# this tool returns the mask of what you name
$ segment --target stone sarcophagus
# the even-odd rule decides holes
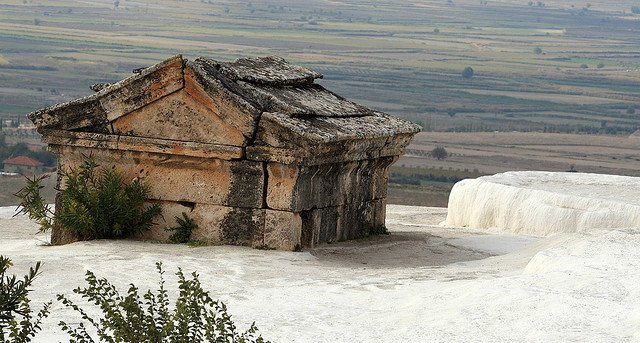
[[[138,178],[151,187],[149,200],[162,204],[163,218],[142,238],[166,240],[168,235],[163,228],[175,226],[174,217],[186,212],[200,226],[191,237],[214,244],[228,244],[289,250],[321,243],[363,237],[373,227],[384,225],[388,168],[402,153],[419,127],[413,124],[351,102],[325,89],[313,81],[323,76],[303,67],[292,65],[277,56],[224,62],[201,58],[191,61],[175,56],[87,97],[34,112],[29,115],[51,150],[58,156],[59,180],[65,171],[82,163],[83,156],[91,155],[99,165],[118,167],[129,179]],[[65,238],[54,231],[53,243],[64,243]]]

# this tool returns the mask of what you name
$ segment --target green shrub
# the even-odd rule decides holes
[[[228,312],[224,303],[212,299],[208,293],[202,289],[198,276],[194,271],[191,279],[187,279],[180,268],[177,273],[180,292],[173,309],[170,308],[168,294],[164,286],[162,264],[157,262],[156,267],[160,276],[159,288],[156,292],[148,291],[141,296],[135,284],[130,286],[126,295],[121,295],[117,289],[105,279],[98,279],[90,270],[85,274],[88,287],[72,290],[88,302],[100,308],[103,316],[99,319],[91,317],[85,310],[62,294],[56,296],[63,304],[79,313],[82,319],[79,325],[72,325],[62,321],[58,324],[76,342],[95,342],[89,331],[95,331],[100,342],[195,342],[230,342],[245,343],[254,342],[258,343],[265,342],[263,338],[257,334],[255,323],[244,333],[239,333]]]
[[[162,212],[158,203],[146,207],[145,200],[150,191],[150,187],[137,180],[126,182],[123,173],[113,168],[102,168],[97,172],[98,165],[90,158],[86,158],[82,165],[76,170],[65,173],[66,187],[60,191],[60,206],[54,214],[46,204],[40,193],[42,178],[27,179],[27,185],[15,194],[22,200],[19,213],[24,213],[40,224],[40,231],[46,231],[55,227],[73,233],[79,240],[120,238],[127,237],[148,230],[153,224],[153,219]]]
[[[193,231],[198,228],[198,226],[193,219],[188,216],[185,212],[182,212],[182,218],[177,216],[175,217],[177,225],[178,226],[166,229],[166,231],[175,231],[169,238],[171,242],[178,243],[189,243],[191,235]]]
[[[41,183],[49,175],[44,175],[39,177],[34,176],[33,179],[26,177],[26,185],[17,192],[18,193],[13,194],[21,199],[19,210],[15,215],[22,213],[28,215],[29,219],[38,222],[40,228],[40,232],[45,232],[54,227],[54,213],[41,195],[40,190],[45,187]]]
[[[5,274],[12,264],[10,260],[0,254],[0,342],[12,342],[17,343],[30,342],[37,332],[41,329],[40,325],[43,319],[48,316],[51,302],[46,303],[42,309],[34,316],[30,305],[30,301],[28,295],[32,282],[39,274],[40,262],[36,263],[35,267],[31,267],[28,274],[24,276],[22,280],[18,280],[15,275],[9,276]]]

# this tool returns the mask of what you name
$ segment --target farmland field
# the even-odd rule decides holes
[[[436,168],[417,183],[409,176],[416,171],[396,169],[397,176],[411,182],[398,188],[405,195],[392,194],[391,201],[423,197],[415,203],[443,205],[452,183],[436,181],[451,169],[483,173],[526,169],[567,170],[572,164],[577,170],[634,175],[640,162],[634,158],[637,147],[605,150],[609,141],[621,142],[640,127],[640,19],[635,0],[595,1],[549,0],[545,1],[503,0],[482,1],[472,0],[366,1],[216,0],[94,0],[0,0],[0,116],[24,124],[26,112],[90,94],[90,84],[116,81],[130,75],[132,69],[150,65],[179,53],[190,59],[203,55],[222,60],[276,54],[325,74],[321,83],[343,96],[421,124],[426,133],[419,135],[410,149],[423,152],[442,144],[454,155],[441,162],[420,155],[403,157],[395,168]],[[577,151],[561,152],[538,147],[535,141],[553,133],[577,140],[560,147]],[[501,140],[513,131],[531,132],[531,136],[517,136],[512,143]],[[595,150],[584,152],[578,146],[603,141]],[[531,145],[525,147],[517,139],[533,136]],[[474,76],[465,79],[461,72],[470,66]],[[8,136],[6,141],[12,143],[23,138]]]
[[[342,95],[371,106],[418,122],[428,131],[486,131],[505,130],[603,133],[632,132],[638,127],[640,99],[639,83],[640,75],[640,15],[630,12],[636,1],[547,1],[543,2],[454,0],[405,2],[397,0],[373,2],[359,0],[341,1],[184,1],[166,0],[148,1],[2,0],[0,4],[0,116],[19,116],[37,108],[89,94],[88,86],[93,83],[115,81],[128,75],[133,68],[150,65],[179,52],[190,58],[202,55],[227,60],[243,56],[276,54],[318,70],[325,75],[324,84]],[[462,78],[461,71],[468,66],[474,68],[474,76],[469,79]]]
[[[426,206],[446,206],[449,192],[455,180],[510,171],[527,170],[537,170],[561,172],[569,171],[633,176],[640,177],[640,135],[623,136],[526,132],[457,133],[439,132],[422,132],[415,137],[407,152],[391,169],[391,182],[389,194],[389,203],[416,204]],[[444,147],[450,156],[441,161],[428,156],[428,152],[438,146]]]

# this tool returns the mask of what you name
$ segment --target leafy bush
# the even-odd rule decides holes
[[[125,296],[120,294],[116,288],[105,279],[98,279],[90,270],[86,274],[87,288],[78,288],[72,291],[80,295],[89,302],[99,307],[102,312],[102,318],[93,318],[81,307],[62,294],[56,296],[64,305],[78,312],[84,320],[77,325],[70,325],[62,320],[59,324],[75,342],[95,342],[87,330],[88,326],[92,326],[101,342],[214,342],[261,343],[266,341],[258,335],[255,323],[244,333],[238,333],[224,303],[212,299],[208,293],[202,289],[198,276],[194,271],[191,279],[187,279],[180,268],[177,273],[180,292],[174,308],[170,310],[168,294],[164,286],[162,264],[157,262],[156,267],[160,276],[159,288],[155,293],[148,291],[141,297],[135,284],[130,286]]]
[[[15,194],[21,199],[21,210],[17,213],[24,213],[39,223],[41,232],[55,227],[73,233],[79,240],[120,238],[127,237],[148,230],[153,224],[153,218],[161,213],[161,208],[157,203],[146,207],[145,200],[150,191],[150,187],[137,180],[130,182],[125,182],[123,173],[113,168],[102,168],[96,173],[98,166],[91,158],[87,158],[78,169],[65,173],[66,187],[60,191],[60,206],[54,214],[45,202],[40,193],[42,178],[27,179],[27,185]]]
[[[28,274],[24,276],[22,280],[18,280],[15,275],[9,276],[5,274],[12,264],[10,260],[0,254],[0,342],[12,342],[16,343],[29,342],[40,329],[40,325],[43,319],[48,316],[51,302],[46,303],[42,309],[34,316],[30,305],[30,301],[28,297],[29,289],[33,281],[39,274],[40,262],[36,263],[35,267],[31,267]]]
[[[188,216],[185,212],[182,212],[182,218],[176,216],[175,218],[177,223],[176,227],[165,229],[168,231],[175,231],[169,238],[171,242],[178,243],[189,243],[193,230],[197,229],[198,225],[194,221],[193,219]]]

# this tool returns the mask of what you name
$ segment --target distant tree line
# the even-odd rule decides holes
[[[464,179],[458,176],[435,175],[431,173],[427,174],[404,174],[391,172],[389,182],[392,183],[404,185],[421,185],[423,181],[428,182],[434,182],[455,183]]]

